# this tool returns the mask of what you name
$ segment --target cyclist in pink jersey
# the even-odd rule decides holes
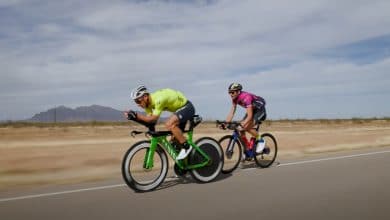
[[[253,127],[261,121],[266,120],[266,111],[265,107],[266,103],[264,99],[261,97],[248,92],[242,91],[242,85],[238,83],[231,83],[228,88],[228,92],[232,100],[232,106],[230,111],[226,119],[227,122],[231,122],[234,116],[236,108],[238,104],[246,109],[246,113],[244,117],[241,122],[241,137],[246,140],[245,132],[249,133],[258,141],[260,138],[260,136]],[[258,148],[261,152],[262,148]]]

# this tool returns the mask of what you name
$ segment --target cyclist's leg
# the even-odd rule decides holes
[[[248,127],[246,131],[250,134],[251,134],[251,136],[256,138],[258,134],[258,131],[257,133],[256,129],[253,128],[254,124],[255,123],[251,122]]]
[[[255,122],[254,118],[255,120],[255,113],[257,112],[254,112],[253,120],[249,122],[249,123],[246,127],[242,128],[243,132],[241,132],[241,136],[242,138],[244,134],[245,136],[245,132],[247,132],[253,136],[251,137],[257,137],[257,133],[255,129],[253,129],[253,127]],[[245,120],[247,118],[247,114],[246,113],[242,120]]]
[[[259,133],[253,127],[265,119],[266,115],[264,106],[261,108],[254,108],[253,117],[253,118],[248,125],[244,128],[243,129],[250,134],[251,134],[252,138],[256,138],[255,140],[256,144],[257,142],[261,137]],[[247,149],[250,150],[255,146],[253,142],[248,142],[247,141],[248,145]],[[246,113],[243,120],[247,117],[247,115]]]
[[[246,133],[251,129],[246,129],[240,126],[239,127],[240,135],[241,139],[244,143],[244,150],[243,161],[248,160],[248,161],[252,159],[254,155],[253,155],[251,143],[249,139],[247,138]],[[243,121],[247,118],[247,114],[245,114],[242,120]]]
[[[188,155],[191,150],[191,146],[187,143],[186,139],[183,134],[182,130],[180,129],[179,124],[180,124],[179,119],[177,115],[174,114],[170,116],[170,117],[165,124],[168,130],[169,129],[171,131],[174,137],[178,142],[178,151],[180,148],[180,151],[177,157],[177,160],[179,160],[183,159]]]
[[[247,139],[246,134],[247,131],[242,128],[243,129],[239,130],[240,132],[240,137],[243,143],[243,148],[244,152],[242,160],[244,161],[247,160],[251,160],[253,157],[254,156],[252,150],[251,142]]]
[[[263,106],[259,108],[255,108],[253,118],[253,125],[257,125],[266,119],[266,111],[264,106]],[[251,134],[258,139],[259,137],[259,135],[257,131],[252,126],[252,130]]]
[[[249,142],[246,136],[246,134],[247,130],[240,125],[239,127],[238,125],[238,131],[239,129],[241,139],[244,141],[246,146],[245,145],[245,150],[248,146]],[[247,114],[245,114],[241,121],[243,121],[247,118]]]
[[[261,106],[261,107],[255,109],[254,112],[254,117],[253,117],[255,124],[257,124],[265,120],[267,116],[266,110],[265,106]]]
[[[195,113],[195,109],[191,102],[187,100],[187,103],[181,108],[176,111],[176,112],[170,117],[175,119],[174,122],[176,123],[171,124],[171,129],[170,129],[175,137],[183,147],[183,148],[179,154],[178,159],[182,159],[186,157],[191,150],[192,148],[187,142],[183,134],[182,130],[184,130],[186,125],[187,121],[192,119]]]
[[[170,117],[165,124],[166,128],[171,131],[172,131],[174,137],[182,144],[185,142],[185,138],[182,131],[185,129],[185,124],[186,126],[187,121],[192,119],[194,114],[195,114],[195,110],[191,102],[189,100],[183,107],[179,109],[172,115]]]
[[[181,144],[185,142],[186,140],[183,134],[181,129],[179,127],[179,118],[174,114],[169,117],[169,118],[165,123],[166,128],[171,131],[175,139]]]
[[[254,115],[254,120],[253,120],[255,125],[257,125],[266,119],[266,111],[264,106],[260,106],[262,107],[256,109]],[[255,146],[256,153],[259,153],[263,151],[265,146],[265,142],[261,137],[260,133],[254,129],[253,130],[256,135],[256,148]]]

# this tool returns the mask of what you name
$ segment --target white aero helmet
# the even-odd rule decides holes
[[[132,90],[131,94],[131,98],[134,100],[135,100],[141,97],[145,94],[148,94],[147,88],[143,85],[140,85],[138,86]]]

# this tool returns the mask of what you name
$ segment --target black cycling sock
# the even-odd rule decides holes
[[[189,143],[186,141],[185,142],[181,144],[184,149],[189,149],[190,147]]]

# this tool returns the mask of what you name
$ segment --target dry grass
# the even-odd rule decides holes
[[[32,187],[46,185],[74,183],[121,178],[120,168],[123,155],[132,144],[145,138],[141,135],[135,139],[129,136],[129,132],[134,129],[145,130],[140,126],[129,123],[91,122],[93,123],[30,124],[3,124],[0,128],[0,192],[11,188]],[[272,132],[278,140],[279,150],[278,161],[290,157],[300,157],[311,154],[334,151],[374,147],[390,146],[390,121],[386,119],[355,119],[351,120],[289,120],[267,121],[262,125],[262,132]],[[195,130],[195,138],[210,136],[217,139],[230,132],[217,129],[213,122],[206,122],[199,125]]]

